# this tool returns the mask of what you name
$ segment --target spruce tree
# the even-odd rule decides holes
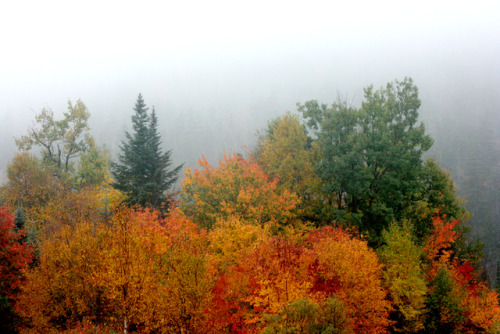
[[[150,116],[141,94],[139,94],[134,109],[135,113],[132,117],[133,133],[125,132],[125,139],[120,147],[119,163],[112,163],[112,171],[114,179],[114,187],[128,195],[128,205],[135,205],[163,210],[167,208],[169,202],[164,193],[176,182],[182,164],[170,170],[171,163],[171,151],[162,152],[161,145],[161,139],[157,129],[158,122],[154,108]]]

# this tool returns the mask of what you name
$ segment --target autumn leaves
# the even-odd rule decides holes
[[[92,208],[102,213],[103,204],[110,195],[110,189],[76,194],[49,215],[45,224],[59,226],[40,240],[38,266],[27,269],[30,257],[19,257],[26,280],[17,285],[15,309],[25,322],[24,330],[47,332],[87,328],[103,332],[121,329],[143,332],[222,333],[248,333],[321,332],[334,329],[340,333],[383,333],[389,330],[411,332],[452,327],[465,333],[475,329],[490,330],[497,327],[500,316],[496,294],[479,281],[475,269],[467,262],[460,261],[452,249],[459,235],[455,228],[456,222],[448,223],[436,217],[432,234],[421,244],[414,238],[410,226],[393,223],[383,234],[384,246],[375,251],[355,230],[329,226],[317,228],[296,219],[294,209],[298,199],[290,193],[277,191],[275,180],[269,181],[257,165],[238,156],[224,158],[215,169],[202,160],[203,169],[186,172],[180,209],[173,209],[165,219],[153,211],[132,209],[108,204],[109,215],[91,214]],[[6,228],[12,230],[12,215],[5,214],[9,223]],[[72,224],[66,223],[68,215],[75,218]]]
[[[421,163],[421,150],[430,144],[422,126],[416,126],[419,100],[411,79],[379,91],[365,90],[367,101],[359,111],[338,103],[329,108],[311,101],[300,107],[311,128],[304,127],[298,115],[286,114],[270,122],[250,156],[226,155],[214,167],[202,156],[198,168],[187,169],[177,200],[167,210],[157,211],[126,199],[126,194],[113,187],[104,153],[90,157],[88,166],[84,165],[85,177],[75,179],[75,174],[52,173],[53,168],[27,153],[20,154],[10,163],[8,179],[0,195],[7,207],[18,208],[15,219],[5,206],[0,211],[0,266],[3,308],[12,311],[9,330],[27,332],[109,333],[114,331],[154,333],[459,333],[495,332],[500,327],[499,295],[480,280],[476,249],[464,241],[463,224],[454,219],[467,213],[456,196],[451,179],[433,162]]]

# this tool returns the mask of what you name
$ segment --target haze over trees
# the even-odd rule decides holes
[[[214,167],[202,155],[197,168],[186,169],[178,198],[166,203],[168,192],[181,166],[170,168],[170,151],[163,153],[155,110],[149,115],[141,94],[136,101],[132,132],[126,132],[118,162],[110,165],[109,156],[86,135],[88,112],[72,113],[73,106],[60,122],[44,110],[32,129],[19,141],[21,149],[31,149],[37,138],[43,138],[40,152],[21,152],[10,162],[8,181],[1,189],[0,254],[8,260],[0,262],[2,310],[6,310],[6,331],[38,332],[243,333],[446,333],[497,332],[500,328],[499,295],[481,275],[481,247],[467,239],[467,212],[456,193],[451,177],[433,160],[422,157],[433,143],[417,115],[421,103],[416,85],[409,78],[375,89],[369,85],[360,109],[339,100],[330,107],[313,100],[298,105],[303,117],[289,113],[272,120],[260,133],[257,146],[246,158],[237,154],[227,155]]]

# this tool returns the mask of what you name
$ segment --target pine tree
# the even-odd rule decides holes
[[[163,153],[161,147],[161,139],[157,129],[158,122],[154,108],[150,116],[141,94],[139,94],[134,109],[135,113],[132,117],[133,133],[125,132],[125,139],[120,147],[121,151],[118,163],[112,163],[112,172],[115,180],[114,187],[128,195],[128,204],[159,209],[166,209],[167,201],[165,193],[177,180],[177,175],[183,165],[170,169],[171,163],[171,150]]]
[[[179,172],[183,165],[180,165],[170,170],[172,164],[171,157],[171,150],[164,152],[163,153],[161,147],[162,141],[157,129],[158,122],[154,108],[153,109],[151,115],[149,131],[149,138],[147,144],[147,152],[149,157],[148,164],[149,177],[146,184],[146,188],[149,199],[149,204],[159,209],[164,201],[163,193],[172,187],[177,180]]]

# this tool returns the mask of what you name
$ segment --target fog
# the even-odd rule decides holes
[[[40,108],[50,107],[58,117],[66,110],[67,101],[81,99],[90,110],[92,134],[116,156],[124,131],[130,128],[132,109],[138,94],[142,93],[146,103],[156,109],[165,149],[172,149],[175,163],[186,163],[185,167],[194,167],[203,153],[213,163],[225,153],[246,153],[255,142],[257,130],[263,128],[270,119],[295,108],[296,103],[312,99],[331,104],[340,93],[359,106],[363,96],[363,88],[371,84],[378,88],[388,82],[410,76],[419,88],[422,106],[419,114],[436,143],[430,153],[450,172],[477,217],[488,217],[488,231],[498,233],[500,185],[498,181],[500,165],[500,6],[491,1],[479,1],[466,5],[448,1],[426,1],[404,5],[395,1],[351,1],[347,4],[325,4],[319,0],[300,5],[275,1],[257,1],[241,4],[232,1],[165,3],[160,5],[152,1],[130,4],[119,2],[18,1],[3,8],[0,19],[3,46],[0,55],[0,119],[2,126],[0,137],[0,167],[4,179],[6,166],[17,150],[12,137],[24,135]],[[468,166],[480,166],[484,188],[471,193],[467,182],[472,182]],[[494,201],[481,206],[473,198],[486,189]],[[485,234],[476,228],[476,235]]]

